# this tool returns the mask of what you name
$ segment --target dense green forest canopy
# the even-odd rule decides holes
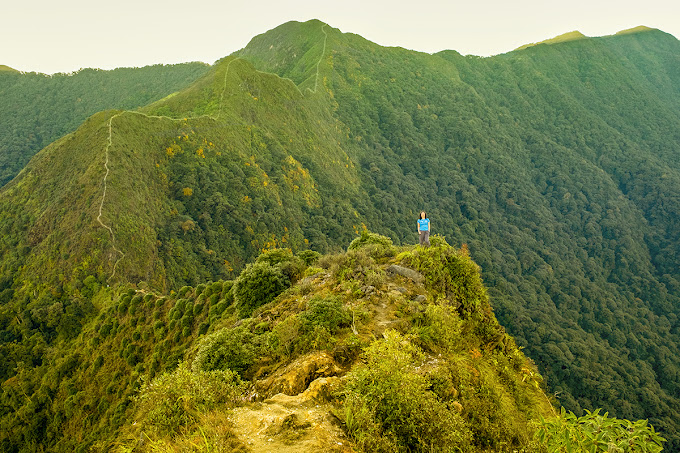
[[[89,116],[99,111],[111,108],[133,109],[164,97],[190,84],[210,68],[202,62],[170,65],[157,65],[140,68],[121,68],[113,70],[82,69],[73,73],[48,75],[39,73],[22,73],[0,64],[0,186],[4,185],[15,176],[37,152],[55,140],[74,130]]]
[[[0,194],[1,265],[0,276],[1,381],[13,377],[21,365],[21,379],[39,389],[38,371],[46,348],[64,348],[102,308],[91,297],[100,286],[130,283],[164,292],[219,279],[232,279],[263,250],[278,247],[325,252],[343,247],[366,226],[404,244],[416,242],[415,218],[422,208],[428,212],[434,230],[454,245],[466,244],[482,271],[497,318],[538,366],[559,403],[578,414],[600,407],[617,417],[648,420],[668,439],[667,450],[680,450],[680,42],[659,30],[643,30],[614,36],[545,43],[490,58],[467,57],[450,50],[433,55],[380,46],[316,21],[286,24],[253,39],[246,48],[217,63],[190,87],[135,112],[105,111],[90,117],[77,131],[43,149]]]

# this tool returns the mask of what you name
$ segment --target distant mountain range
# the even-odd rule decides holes
[[[392,237],[398,245],[416,242],[416,214],[425,209],[431,219],[433,232],[459,248],[464,243],[480,267],[498,320],[537,364],[558,402],[574,412],[601,407],[616,417],[648,420],[668,438],[667,451],[680,451],[680,42],[668,33],[646,28],[597,39],[573,34],[486,59],[446,50],[433,55],[381,46],[317,21],[287,23],[254,38],[245,48],[207,68],[196,65],[118,72],[117,95],[92,103],[92,109],[53,123],[50,115],[12,106],[36,105],[42,113],[66,100],[46,82],[39,88],[24,74],[0,74],[0,99],[7,99],[4,77],[16,78],[11,90],[18,103],[2,106],[3,125],[22,112],[33,119],[26,131],[49,129],[19,146],[6,141],[28,136],[13,132],[0,138],[0,146],[28,156],[30,149],[47,144],[0,192],[0,357],[0,379],[25,381],[29,399],[17,400],[4,386],[1,415],[6,445],[18,445],[29,430],[54,439],[60,432],[47,399],[62,391],[41,380],[44,373],[60,373],[64,351],[112,305],[122,287],[164,294],[211,281],[232,280],[263,251],[279,247],[328,253],[342,250],[365,228]],[[91,73],[82,95],[102,92],[100,72]],[[7,180],[22,167],[14,157],[5,167]],[[36,426],[18,419],[17,414],[40,414]],[[24,101],[39,89],[41,102]],[[87,117],[75,130],[68,125]]]

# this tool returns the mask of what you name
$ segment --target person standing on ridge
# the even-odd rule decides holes
[[[430,247],[429,237],[430,231],[430,221],[425,211],[421,211],[418,221],[419,244],[421,245],[425,244]]]

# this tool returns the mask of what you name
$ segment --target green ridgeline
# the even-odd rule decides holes
[[[209,66],[202,63],[189,63],[170,65],[157,65],[140,68],[122,68],[111,70],[82,69],[73,73],[47,75],[39,73],[21,73],[0,64],[0,97],[2,101],[0,109],[0,186],[4,185],[17,175],[20,171],[37,152],[59,138],[73,131],[88,117],[99,111],[112,108],[134,109],[166,96],[190,84],[207,71]]]

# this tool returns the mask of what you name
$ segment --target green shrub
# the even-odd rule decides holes
[[[155,430],[159,432],[169,432],[176,433],[183,427],[195,422],[201,413],[212,409],[218,406],[236,406],[244,389],[244,385],[236,373],[228,370],[198,371],[191,372],[185,363],[180,363],[177,369],[170,373],[165,373],[148,383],[143,384],[138,395],[134,399],[137,411],[136,415],[137,421],[142,423],[143,428]]]
[[[217,316],[222,314],[226,308],[228,304],[224,301],[221,301],[215,305],[212,305],[209,310],[209,316]]]
[[[279,264],[284,262],[293,260],[294,256],[291,249],[285,248],[278,248],[274,249],[271,249],[259,255],[256,260],[256,263],[266,263],[272,266],[275,266]]]
[[[341,301],[334,297],[322,298],[317,297],[308,301],[306,310],[301,312],[299,316],[302,330],[307,332],[313,330],[315,326],[320,326],[325,328],[332,334],[336,333],[339,328],[344,326],[348,326],[351,320],[350,314],[344,307]]]
[[[86,298],[91,298],[99,292],[101,286],[95,277],[89,274],[83,281],[83,287],[81,290],[81,294]]]
[[[459,311],[464,318],[468,318],[473,314],[479,312],[482,306],[488,303],[486,290],[481,279],[479,266],[474,263],[467,254],[455,249],[446,243],[443,238],[436,236],[430,247],[419,249],[403,258],[403,262],[422,273],[425,277],[427,288],[446,297]]]
[[[304,262],[306,266],[310,266],[314,264],[318,261],[321,256],[319,252],[312,250],[304,250],[297,253],[297,257],[298,257]]]
[[[143,296],[141,294],[137,294],[131,299],[128,312],[130,315],[134,315],[141,304],[143,300]]]
[[[272,337],[272,348],[281,356],[289,356],[307,352],[311,350],[329,349],[335,344],[334,334],[342,327],[348,326],[352,320],[349,313],[344,307],[341,301],[335,298],[330,298],[314,298],[308,302],[306,310],[296,315],[289,316],[274,327]]]
[[[216,282],[215,282],[210,285],[211,293],[212,295],[221,293],[224,287],[224,282],[222,281],[218,281]]]
[[[253,362],[258,353],[254,339],[255,335],[250,330],[247,325],[243,324],[233,329],[222,329],[207,336],[200,340],[195,358],[191,367],[195,371],[230,370],[242,374]]]
[[[178,299],[175,303],[174,309],[177,311],[178,311],[183,314],[185,308],[185,304],[189,301],[187,299],[181,298],[182,299]]]
[[[361,233],[359,237],[355,238],[349,245],[348,250],[354,250],[370,244],[374,244],[380,246],[384,248],[388,248],[393,246],[393,242],[389,237],[370,232],[364,229]]]
[[[104,357],[100,354],[95,360],[93,367],[95,370],[100,368],[103,365],[104,361]]]
[[[192,312],[187,312],[181,319],[181,323],[182,327],[190,327],[193,323],[194,318]]]
[[[656,453],[663,450],[662,444],[667,440],[655,432],[652,426],[645,420],[632,421],[608,417],[608,413],[600,414],[599,408],[593,412],[586,411],[586,415],[578,417],[562,408],[560,416],[547,420],[542,418],[535,436],[543,446],[550,452],[560,453],[564,452],[583,453],[615,452],[620,453]]]
[[[192,291],[193,288],[189,286],[183,286],[178,290],[177,295],[178,298],[183,298],[188,295],[188,293]]]
[[[279,356],[288,357],[294,354],[297,345],[299,341],[300,323],[298,315],[291,315],[286,318],[275,326],[273,330],[272,343],[272,348]]]
[[[358,249],[335,255],[326,255],[319,260],[319,263],[322,267],[330,270],[332,276],[339,281],[354,280],[362,280],[369,271],[375,271],[377,268],[375,261],[364,249]]]
[[[345,389],[345,420],[350,435],[365,446],[396,444],[398,451],[470,451],[471,434],[460,415],[437,397],[430,389],[430,381],[416,372],[415,364],[421,362],[422,352],[404,337],[394,331],[386,331],[384,340],[375,341],[365,350],[366,364],[358,366],[349,374]]]
[[[290,249],[279,248],[269,250],[258,256],[255,263],[266,263],[274,267],[278,267],[291,283],[293,283],[300,279],[306,266],[304,261],[299,257],[294,255]]]
[[[344,412],[341,416],[344,420],[345,426],[353,441],[360,451],[367,452],[378,452],[382,453],[397,452],[400,450],[397,440],[393,432],[386,432],[376,415],[376,411],[373,402],[366,397],[356,393],[350,393],[345,399],[343,406]]]
[[[353,240],[348,248],[348,251],[357,250],[361,250],[368,255],[377,260],[382,258],[395,256],[397,251],[396,247],[392,245],[392,240],[388,237],[373,233],[364,230],[359,237]]]
[[[104,338],[108,336],[111,333],[113,325],[109,322],[104,323],[98,333]]]
[[[284,275],[280,269],[265,262],[257,262],[247,266],[241,273],[235,282],[233,289],[234,299],[242,317],[246,317],[250,315],[254,309],[271,301],[279,294],[290,286],[290,280]]]
[[[123,314],[127,313],[129,306],[129,301],[130,299],[124,296],[120,301],[118,307],[118,313],[122,315]]]
[[[434,304],[428,304],[423,312],[416,316],[414,320],[414,331],[422,346],[428,350],[434,352],[453,352],[461,339],[461,335],[462,321],[458,315],[452,307]]]
[[[210,297],[213,293],[212,287],[213,283],[212,282],[207,284],[204,290],[200,293],[199,297],[206,298]]]
[[[288,279],[292,284],[296,282],[301,279],[306,267],[305,263],[301,259],[296,256],[292,260],[283,262],[278,265],[282,272]]]
[[[232,290],[234,283],[233,279],[228,281],[223,282],[223,288],[221,294],[221,298],[226,298],[228,294],[232,294]]]
[[[170,319],[175,320],[181,319],[183,315],[183,311],[182,310],[172,309],[169,312]]]

